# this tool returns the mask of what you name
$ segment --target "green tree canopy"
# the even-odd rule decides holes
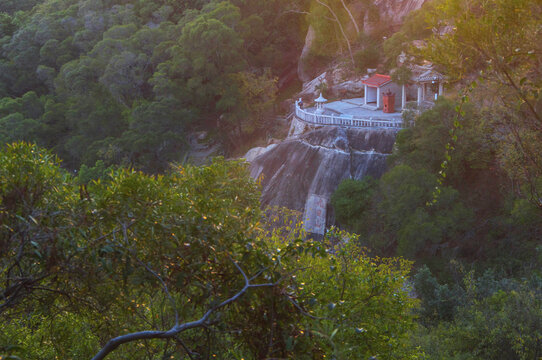
[[[394,353],[401,357],[417,353],[403,342],[406,332],[412,325],[410,310],[414,303],[404,288],[409,264],[400,260],[370,260],[354,242],[348,245],[302,241],[303,231],[291,224],[285,228],[263,227],[257,184],[248,177],[246,163],[219,159],[204,167],[177,167],[165,175],[151,176],[125,169],[112,170],[101,179],[77,187],[77,180],[59,167],[57,158],[34,145],[18,143],[6,147],[0,154],[0,268],[0,312],[5,320],[0,339],[0,354],[10,353],[32,359],[57,356],[122,358],[127,357],[148,358],[206,356],[227,359],[234,357],[259,358],[273,356],[303,358],[309,353],[348,359]],[[349,234],[330,234],[329,239],[347,239]]]

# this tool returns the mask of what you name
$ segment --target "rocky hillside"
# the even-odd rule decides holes
[[[326,127],[308,132],[298,137],[288,139],[253,159],[251,163],[251,177],[262,179],[262,206],[282,206],[303,212],[308,196],[315,194],[330,200],[331,195],[342,180],[347,178],[360,179],[368,175],[378,178],[382,175],[386,167],[386,158],[393,148],[396,132],[392,130],[385,130],[351,129],[335,127]]]
[[[332,194],[343,179],[350,178],[359,180],[368,175],[378,178],[384,173],[386,165],[386,157],[391,153],[395,139],[396,131],[388,130],[330,128],[321,128],[285,140],[279,144],[274,144],[266,148],[256,148],[247,153],[246,158],[251,164],[251,175],[255,178],[262,177],[262,206],[282,206],[303,212],[309,195],[317,195],[329,200]],[[340,98],[359,97],[363,87],[361,75],[336,62],[317,76],[306,71],[304,63],[316,41],[318,34],[313,27],[309,26],[306,37],[305,45],[299,60],[298,75],[304,84],[302,92],[297,95],[310,100],[320,94],[322,84],[325,83],[328,96]],[[382,29],[383,23],[391,33],[399,28],[409,13],[422,7],[427,0],[375,0],[370,7],[363,0],[345,2],[360,28],[355,30],[353,22],[345,21],[346,30],[350,39],[355,39],[357,30],[371,34],[378,24]],[[292,125],[293,133],[300,134],[306,130],[301,123],[298,130],[295,119]]]
[[[372,6],[367,6],[366,2],[358,0],[352,2],[347,5],[350,12],[358,25],[358,29],[367,34],[372,34],[378,27],[382,28],[383,23],[391,33],[397,31],[403,23],[405,18],[409,13],[422,7],[422,5],[431,0],[375,0]],[[316,74],[310,72],[306,65],[307,60],[310,56],[314,44],[317,36],[314,28],[309,26],[306,36],[304,46],[299,59],[297,71],[299,79],[304,83],[310,81]],[[345,22],[345,29],[350,39],[355,39],[358,35],[354,26],[351,22]]]
[[[380,22],[386,23],[389,26],[397,29],[402,23],[406,15],[415,10],[419,9],[425,3],[429,0],[376,0],[375,3],[378,9],[380,17]],[[371,31],[371,22],[367,20],[364,24],[364,29],[367,33]],[[358,6],[363,6],[361,1],[357,1]]]

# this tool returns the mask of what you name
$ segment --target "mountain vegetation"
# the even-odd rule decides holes
[[[426,34],[423,47],[411,46],[412,35],[411,22],[407,20],[403,29],[384,43],[384,49],[396,50],[399,43],[412,59],[427,59],[445,73],[452,85],[453,99],[440,99],[432,109],[418,116],[407,116],[408,127],[398,134],[394,152],[389,159],[390,170],[379,180],[346,181],[340,185],[332,199],[338,223],[343,227],[359,234],[362,243],[387,256],[402,256],[415,260],[419,270],[413,278],[415,290],[421,300],[419,311],[420,327],[411,340],[422,347],[429,359],[535,359],[542,354],[540,311],[542,296],[540,285],[542,213],[540,205],[541,177],[539,162],[540,129],[542,74],[540,40],[542,8],[538,1],[477,1],[443,0],[432,2],[410,18],[414,19],[424,14],[424,21],[434,31]]]
[[[373,1],[325,0],[3,0],[0,11],[0,359],[505,359],[538,360],[542,355],[542,159],[539,147],[542,140],[542,4],[537,0],[432,0],[409,15],[398,31],[379,21],[379,8]],[[448,78],[447,98],[440,98],[431,110],[404,112],[405,128],[398,133],[388,171],[379,179],[345,180],[331,198],[336,223],[319,242],[304,233],[299,215],[285,209],[261,209],[259,183],[250,178],[246,163],[218,157],[199,167],[185,162],[190,146],[187,135],[203,130],[229,156],[253,141],[269,136],[282,99],[289,94],[309,26],[316,35],[305,63],[315,71],[334,62],[362,71],[368,67],[396,68],[398,56],[405,62],[393,78],[406,84],[410,73],[406,65],[429,61]]]
[[[330,232],[325,242],[304,241],[304,233],[287,214],[262,215],[257,186],[248,176],[245,162],[217,160],[205,167],[178,167],[163,175],[153,176],[125,169],[111,170],[104,179],[78,186],[77,179],[59,167],[58,159],[48,151],[33,145],[19,143],[6,146],[0,154],[0,192],[2,203],[0,242],[1,291],[0,312],[3,325],[0,334],[0,354],[9,359],[102,358],[177,358],[260,359],[269,357],[309,359],[314,357],[363,358],[384,354],[398,358],[414,356],[417,350],[407,343],[408,330],[414,326],[412,309],[416,301],[409,297],[404,281],[411,267],[407,260],[370,258],[353,236],[343,232]],[[348,245],[336,241],[352,238]]]
[[[155,173],[165,170],[171,161],[181,161],[188,148],[186,133],[193,129],[210,131],[230,150],[249,138],[265,132],[266,122],[273,117],[273,106],[277,91],[277,80],[295,66],[304,26],[303,16],[286,12],[290,1],[161,1],[46,0],[38,2],[4,2],[0,7],[0,110],[0,142],[5,143],[17,140],[31,141],[55,151],[68,169],[77,170],[82,164],[92,168],[100,159],[107,165],[120,164]]]

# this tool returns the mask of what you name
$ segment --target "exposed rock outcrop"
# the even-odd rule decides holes
[[[396,132],[392,130],[358,129],[348,129],[336,127],[326,127],[311,131],[296,138],[287,139],[270,150],[255,158],[251,164],[251,177],[262,179],[262,205],[282,206],[303,212],[309,194],[314,194],[329,199],[341,181],[346,178],[361,179],[368,175],[378,178],[384,173],[386,166],[386,158],[392,150],[395,139]]]
[[[362,27],[362,31],[369,34],[376,29],[381,29],[383,26],[394,31],[398,30],[404,21],[405,17],[411,12],[421,8],[423,4],[431,0],[375,0],[373,5],[367,5],[366,1],[357,0],[349,3],[348,8],[358,26]],[[306,62],[317,35],[313,27],[309,25],[302,53],[299,59],[297,71],[299,79],[304,83],[308,82],[318,74],[308,72]],[[351,21],[345,21],[344,25],[346,33],[351,39],[355,39],[357,35],[357,31]]]
[[[422,5],[431,0],[375,0],[371,5],[364,1],[358,0],[350,2],[348,6],[350,11],[353,15],[358,24],[363,24],[362,31],[370,34],[376,27],[377,23],[397,31],[404,21],[404,19],[409,13],[422,7]],[[354,31],[353,26],[347,21],[347,28],[351,34]]]
[[[310,125],[302,121],[297,119],[294,115],[291,122],[290,127],[288,134],[288,137],[296,137],[304,133],[309,129],[310,129]]]
[[[199,132],[190,133],[187,139],[190,145],[190,149],[187,155],[186,159],[189,163],[200,166],[209,163],[209,161],[213,156],[223,155],[223,150],[219,143],[211,142],[208,141],[208,133],[203,131]]]
[[[309,81],[304,83],[303,88],[300,94],[303,97],[316,97],[321,93],[319,88],[320,84],[327,84],[324,86],[329,87],[331,82],[328,78],[327,72],[324,72],[315,78]]]
[[[272,144],[266,147],[256,147],[251,149],[246,153],[244,157],[246,161],[250,162],[254,161],[254,159],[272,149],[278,145],[276,144]]]
[[[310,80],[311,76],[305,69],[305,61],[309,55],[311,47],[315,38],[315,32],[313,27],[309,26],[305,40],[305,43],[301,54],[299,58],[297,72],[299,79],[304,83]]]
[[[379,23],[385,23],[388,27],[399,28],[407,14],[413,11],[421,8],[424,3],[430,0],[376,0],[374,5],[378,8],[379,18],[380,16]],[[364,31],[370,31],[372,29],[370,21],[364,24],[365,28]]]
[[[321,74],[310,81],[305,83],[302,90],[299,95],[305,98],[313,99],[319,96],[321,89],[320,84],[325,84],[326,93],[330,96],[335,97],[359,97],[363,96],[363,92],[364,86],[362,82],[362,77],[352,72],[353,71],[348,72],[340,66],[335,66],[335,67]]]

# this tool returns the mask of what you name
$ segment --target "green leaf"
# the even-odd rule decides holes
[[[288,351],[292,351],[294,347],[294,338],[291,336],[289,336],[286,340],[285,345],[286,343],[286,350]]]

